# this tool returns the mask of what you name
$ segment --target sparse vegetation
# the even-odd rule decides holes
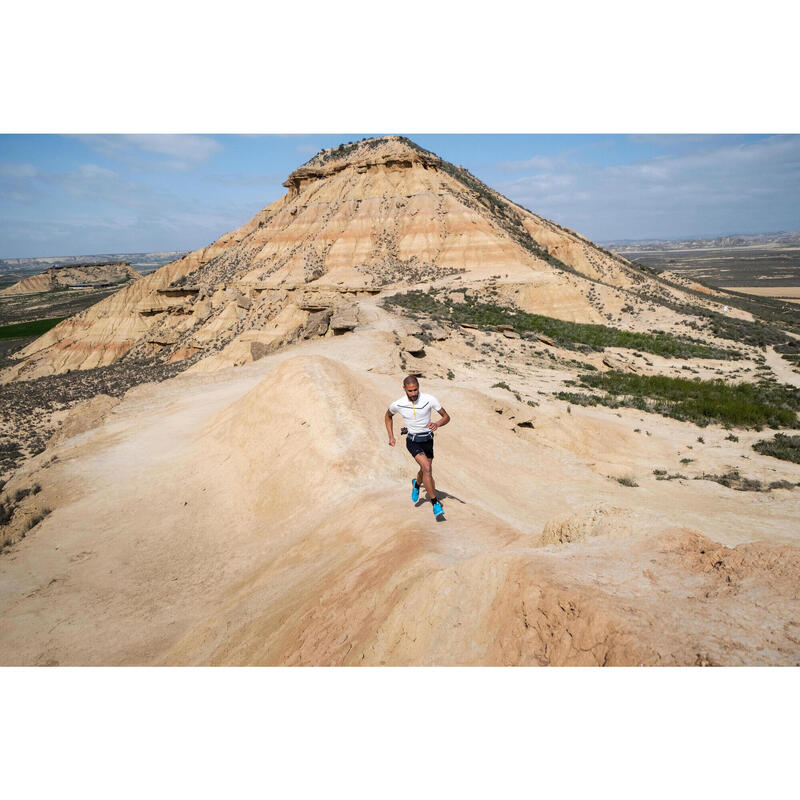
[[[716,482],[726,487],[739,491],[745,491],[766,492],[776,488],[794,488],[795,485],[787,481],[776,481],[769,484],[764,484],[761,480],[746,478],[741,476],[738,470],[732,470],[722,475],[706,473],[700,476],[695,476],[695,480],[707,480]]]
[[[669,474],[667,470],[661,469],[654,469],[653,473],[657,480],[663,480],[688,479],[687,476],[680,473],[675,473]]]
[[[620,477],[616,477],[615,480],[622,485],[633,488],[638,488],[639,484],[630,476],[624,476]]]
[[[49,507],[44,507],[40,512],[28,520],[25,527],[25,531],[29,531],[37,525],[53,512]]]
[[[772,439],[762,440],[752,445],[753,449],[762,454],[770,456],[795,463],[800,463],[800,436],[777,433]]]
[[[800,409],[800,389],[767,381],[752,383],[728,384],[719,379],[709,381],[658,376],[645,376],[611,371],[604,373],[587,373],[579,376],[580,383],[587,388],[602,390],[606,395],[559,392],[557,398],[585,406],[601,404],[614,408],[631,407],[703,426],[712,423],[725,423],[740,427],[800,427],[796,411]]]
[[[734,359],[742,357],[737,351],[715,348],[698,341],[665,333],[654,334],[633,332],[597,324],[577,323],[525,312],[518,309],[480,301],[466,294],[462,302],[455,302],[446,296],[440,298],[438,289],[426,292],[416,291],[394,295],[385,299],[385,304],[457,323],[473,324],[483,328],[495,328],[499,325],[510,325],[518,334],[537,333],[547,335],[564,348],[585,351],[601,351],[606,347],[623,347],[656,354],[668,358],[701,358]]]

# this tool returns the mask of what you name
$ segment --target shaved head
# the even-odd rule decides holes
[[[416,377],[412,375],[408,375],[403,381],[404,388],[411,385],[419,385],[419,381]]]

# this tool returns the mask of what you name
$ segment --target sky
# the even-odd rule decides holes
[[[0,135],[0,258],[15,258],[198,249],[239,226],[286,191],[282,184],[290,172],[321,149],[383,132],[341,134],[259,135],[106,134],[102,135]],[[493,188],[532,211],[574,229],[594,241],[692,238],[800,230],[800,135],[426,134],[400,131],[425,148],[469,171]]]

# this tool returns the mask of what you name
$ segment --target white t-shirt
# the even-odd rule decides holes
[[[420,392],[414,404],[405,396],[393,402],[389,407],[389,413],[394,414],[401,414],[410,433],[420,433],[428,431],[427,425],[431,422],[431,410],[441,410],[442,406],[436,398],[432,395]]]

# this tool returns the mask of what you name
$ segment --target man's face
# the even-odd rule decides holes
[[[410,401],[414,402],[417,400],[419,393],[419,385],[415,383],[403,385],[407,396]]]

